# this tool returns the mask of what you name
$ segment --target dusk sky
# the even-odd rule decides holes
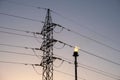
[[[35,66],[29,65],[19,64],[20,63],[40,64],[42,59],[40,55],[39,58],[34,54],[42,55],[43,51],[34,51],[31,49],[27,49],[23,47],[40,48],[42,42],[41,35],[34,35],[33,33],[29,33],[28,31],[35,32],[41,32],[43,25],[44,24],[40,22],[45,20],[46,12],[48,11],[43,8],[48,8],[52,10],[51,13],[52,21],[66,28],[63,29],[59,27],[55,27],[54,32],[54,38],[61,41],[73,46],[79,46],[81,50],[79,50],[78,65],[78,80],[120,80],[120,0],[58,0],[4,0],[0,0],[0,80],[42,80],[42,67]],[[54,67],[53,80],[74,80],[74,64],[71,64],[65,61],[64,60],[63,64],[61,60],[54,60]],[[57,42],[54,46],[54,56],[56,56],[71,62],[74,63],[73,48],[63,44]],[[83,52],[82,50],[89,52],[87,53]],[[10,62],[17,62],[18,64],[12,63]],[[27,36],[20,36],[22,35],[29,35]],[[65,29],[71,29],[69,31]],[[34,37],[28,37],[32,35]],[[28,55],[22,55],[24,54],[30,54]]]

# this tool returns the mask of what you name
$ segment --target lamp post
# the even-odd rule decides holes
[[[74,49],[74,51],[73,55],[75,59],[74,63],[75,65],[75,80],[77,80],[77,58],[79,55],[78,56],[79,47],[76,46]]]

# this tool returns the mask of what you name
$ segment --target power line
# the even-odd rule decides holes
[[[39,7],[35,6],[22,3],[19,3],[14,1],[4,0],[5,1],[9,3],[10,3],[23,6],[28,7],[37,8],[35,9],[40,9],[47,10],[47,8]]]
[[[27,63],[15,62],[5,61],[1,61],[0,59],[0,63],[3,63],[14,64],[26,65],[39,66],[41,66],[39,64],[35,64]],[[74,75],[60,71],[56,70],[54,71],[58,72],[63,73],[70,76],[74,76]],[[81,79],[85,80],[85,79],[78,77]],[[35,68],[34,69],[36,72]]]
[[[85,52],[86,54],[86,51],[82,51]],[[98,57],[97,55],[96,57]],[[70,45],[69,44],[69,46],[70,46]],[[25,48],[25,47],[24,46],[24,48]]]
[[[62,28],[68,30],[66,31],[70,31],[74,33],[78,34],[83,37],[98,43],[107,47],[112,48],[112,49],[120,52],[120,50],[116,49],[112,47],[102,43],[98,41],[86,36],[74,31],[69,29],[62,26]],[[19,16],[12,15],[4,13],[0,13],[1,14],[15,17],[20,18],[31,20],[41,22],[43,23],[43,21],[31,19]],[[23,30],[12,29],[12,30],[23,31]],[[50,10],[53,12],[57,14],[58,14],[57,12],[53,11],[54,10]],[[42,8],[41,6],[41,9],[45,9],[47,8]],[[23,32],[28,32],[29,34],[29,31],[25,31]],[[7,28],[5,29],[9,29],[11,28]],[[13,0],[12,2],[14,2]],[[61,15],[59,14],[61,16],[63,15]],[[8,2],[9,2],[9,1],[8,0]],[[35,7],[35,6],[34,5],[34,7]],[[85,52],[85,51],[84,50],[84,52]]]
[[[106,61],[117,65],[120,65],[120,63],[118,63],[108,59],[102,57],[94,54],[85,50],[81,49],[79,50],[90,55],[94,56],[98,58]]]
[[[14,63],[17,64],[17,62],[11,62],[11,63]],[[28,18],[23,18],[22,16],[21,18],[23,18],[23,19],[28,19]],[[86,51],[83,50],[81,50],[86,53]],[[10,62],[4,62],[4,63],[10,63]],[[15,46],[15,47],[20,47],[20,46]],[[14,16],[14,17],[18,17],[18,16]],[[24,47],[24,48],[28,48],[28,47]],[[11,16],[11,15],[8,15],[8,16]],[[96,57],[99,57],[99,56],[96,56]],[[31,19],[29,19],[30,21]],[[91,53],[89,53],[90,55]],[[103,58],[103,59],[105,59]],[[5,14],[6,15],[6,14]],[[20,18],[20,17],[19,18]],[[21,47],[22,48],[22,47]],[[88,52],[87,53],[88,53]],[[93,54],[92,55],[93,55]],[[95,55],[94,55],[95,56]],[[100,57],[101,58],[101,57]],[[109,60],[110,61],[110,60]],[[19,64],[19,63],[18,63]],[[21,64],[22,64],[22,63]]]
[[[1,33],[5,33],[9,34],[22,36],[29,37],[33,37],[35,36],[25,35],[16,33],[4,31],[0,31]]]
[[[38,74],[40,75],[42,74],[38,73],[34,66],[38,66],[40,64],[36,64],[26,63],[16,62],[4,61],[0,61],[0,63],[5,63],[10,64],[14,64],[27,65],[31,65],[32,66],[34,71]]]
[[[32,66],[35,65],[35,66],[41,66],[39,64],[31,64],[32,63],[10,62],[10,61],[0,61],[0,63],[9,63],[9,64],[22,64],[22,65],[32,65]],[[113,77],[110,76],[97,71],[99,71],[91,70],[91,69],[79,65],[78,67],[81,67],[86,69],[104,75],[105,76],[111,77],[112,79]],[[71,74],[68,73],[68,74],[64,72],[58,71],[57,71],[68,75],[71,75]],[[65,62],[67,62],[67,63],[72,63],[72,62],[71,62],[70,61],[68,62],[68,61],[64,60]],[[118,80],[118,78],[113,78]],[[87,67],[89,67],[88,65]],[[97,69],[97,70],[99,70]],[[74,63],[73,63],[74,64]],[[83,65],[83,64],[82,64]],[[90,67],[91,68],[91,67]],[[107,73],[108,74],[108,73]],[[110,74],[110,73],[109,73]],[[113,74],[112,74],[113,75]],[[72,75],[73,76],[73,75]]]
[[[74,33],[79,34],[81,36],[90,40],[94,41],[100,44],[113,49],[115,50],[115,48],[113,48],[105,44],[104,44],[98,41],[97,41],[88,37],[80,34],[80,33],[75,32],[71,30],[64,27],[62,27],[68,31],[74,32]],[[103,58],[99,56],[97,56],[91,53],[84,50],[82,50],[84,52],[102,59],[115,64],[120,65],[119,63],[113,62],[113,61]],[[2,32],[2,33],[14,34],[14,35],[20,35],[20,36],[29,36],[29,37],[34,37],[34,36],[29,36],[29,35],[16,34],[17,33],[5,32],[5,31],[0,31],[0,32]],[[12,30],[22,31],[22,30],[12,29]],[[10,28],[6,28],[6,29],[10,29]],[[24,31],[24,32],[27,32],[27,31]],[[70,47],[73,47],[69,45]],[[117,51],[119,51],[118,49]],[[2,27],[1,27],[2,28]],[[68,44],[67,44],[68,45]]]
[[[42,75],[42,73],[39,73],[36,69],[34,65],[32,65],[32,66],[34,70],[38,75]]]
[[[39,41],[37,36],[35,35],[37,34],[33,34],[34,37],[38,43],[42,43],[43,42]],[[43,39],[43,38],[42,37],[42,39]]]
[[[11,28],[0,26],[0,28],[10,30],[18,31],[28,33],[32,33],[33,35],[34,36],[20,34],[11,32],[1,31],[0,30],[1,33],[5,33],[15,35],[23,36],[30,37],[34,37],[35,38],[37,42],[41,43],[38,39],[38,37],[35,35],[41,35],[41,33],[37,32],[35,32],[24,30],[19,29]],[[42,38],[42,37],[39,36],[39,38]]]
[[[99,33],[94,30],[92,30],[92,29],[81,24],[67,17],[66,17],[55,11],[51,10],[51,12],[55,13],[56,15],[60,16],[65,19],[69,21],[74,23],[75,24],[76,24],[81,27],[85,28],[90,31],[91,31],[96,34],[100,36],[101,37],[106,38],[108,39],[106,40],[110,39],[109,40],[111,39],[107,38],[108,37],[104,35]],[[113,41],[112,40],[112,42],[113,42]]]
[[[8,0],[4,0],[10,3],[19,4],[19,5],[27,6],[27,7],[33,7],[38,9],[44,9],[44,10],[47,10],[47,8],[43,8],[43,7],[37,7],[37,6],[27,5],[22,3],[18,3],[14,1],[8,1]],[[56,12],[56,11],[53,11],[53,10],[50,11],[64,18],[65,19],[69,20],[69,21],[74,22],[75,24],[81,25],[81,24],[79,24],[74,21],[74,20],[70,19]],[[120,50],[116,49],[108,45],[104,44],[98,41],[93,39],[92,38],[90,39],[90,37],[89,37],[89,40],[92,40],[100,44],[104,45],[103,45],[117,51],[120,52]],[[4,14],[4,15],[13,16],[14,17],[24,18],[25,19],[36,21],[39,22],[39,20],[35,20],[35,19],[29,19],[30,18],[20,17],[20,16],[14,16],[14,15]],[[89,30],[103,37],[103,35],[100,34],[93,30],[92,30],[90,28],[84,26],[86,28]],[[88,39],[87,36],[86,37],[85,36],[83,36],[79,32],[80,36],[84,37],[83,37]],[[75,33],[77,32],[71,31]],[[43,23],[43,21],[40,21],[41,22]],[[64,29],[66,29],[64,28]],[[105,38],[105,36],[104,37]],[[1,13],[0,13],[1,14]],[[3,14],[3,13],[2,13]],[[83,26],[83,25],[82,25]]]
[[[88,54],[103,60],[117,65],[118,65],[119,67],[120,63],[118,63],[108,59],[102,57],[94,54],[85,50],[81,49],[80,48],[81,51]],[[15,47],[27,49],[35,49],[35,48],[26,47],[13,45],[5,44],[0,44],[1,45],[6,46]],[[61,41],[56,40],[59,42],[72,48],[74,48],[74,46],[68,44]],[[39,48],[36,49],[40,50]]]
[[[81,50],[81,51],[88,54],[96,57],[106,61],[117,65],[120,65],[120,64],[115,62],[102,57],[89,52],[82,49]],[[27,49],[32,49],[32,50],[36,48],[27,47],[19,46],[6,44],[0,44],[1,45],[6,46],[15,47]],[[68,44],[64,43],[64,44],[69,46]],[[72,47],[74,47],[73,45]],[[70,46],[70,47],[71,47],[72,46]]]
[[[2,15],[10,16],[13,17],[22,19],[29,20],[37,22],[45,23],[43,21],[34,19],[24,17],[15,15],[4,13],[0,13]]]
[[[34,65],[36,64],[27,63],[15,62],[5,61],[1,61],[0,59],[0,63],[4,63],[15,64],[27,65]]]
[[[78,65],[80,66],[77,66],[88,70],[102,75],[109,77],[113,79],[114,79],[118,80],[119,78],[114,77],[114,75],[104,73],[94,70],[90,69],[86,67]]]
[[[17,4],[29,7],[34,7],[35,8],[47,10],[47,8],[39,7],[34,6],[30,5],[27,5],[22,3],[18,3],[14,1],[10,1],[6,0],[5,1],[10,3]],[[52,10],[50,11],[58,15],[63,17],[65,19],[71,20],[69,19],[66,17],[65,17],[58,13]],[[5,15],[6,15],[6,14],[5,13]],[[62,27],[62,29],[63,29],[63,28]],[[60,32],[61,32],[61,31],[60,30]]]
[[[28,33],[32,33],[34,35],[32,36],[26,35],[15,33],[3,31],[0,31],[2,33],[6,33],[16,35],[25,36],[30,37],[34,37],[35,38],[37,42],[41,43],[43,42],[41,42],[36,38],[39,38],[35,35],[43,35],[41,33],[37,32],[33,32],[31,31],[18,29],[5,27],[4,26],[0,26],[0,28],[5,29],[18,31]],[[42,38],[41,36],[40,38]],[[63,45],[63,47],[64,47],[64,46]]]
[[[5,44],[0,44],[0,45],[4,46],[13,47],[21,48],[28,49],[35,49],[37,48],[27,47],[19,46],[15,45]]]
[[[12,54],[24,55],[29,56],[34,56],[36,55],[24,53],[17,52],[9,51],[0,50],[0,52]]]
[[[69,29],[62,26],[59,26],[66,30],[76,34],[80,36],[95,42],[102,45],[112,49],[116,51],[120,52],[120,50],[114,48],[110,46],[100,42],[96,40],[91,38],[79,33]],[[4,13],[0,13],[0,14],[14,17],[25,19],[39,22],[44,23],[43,21],[32,19],[19,16],[8,14]]]
[[[54,46],[55,49],[62,49],[66,46],[63,44],[63,46],[59,47]]]
[[[34,51],[34,54],[30,54],[17,52],[9,51],[0,50],[0,52],[12,54],[22,55],[31,56],[35,56],[39,59],[42,59],[39,57],[42,57],[42,55],[37,55]]]
[[[39,59],[40,59],[44,56],[39,55],[38,56],[33,48],[32,50],[35,56]]]
[[[61,71],[57,70],[54,69],[54,71],[62,73],[66,75],[74,77],[74,75]],[[77,77],[82,80],[87,80],[80,77]]]
[[[27,49],[37,50],[41,50],[38,48],[26,47],[14,45],[6,44],[0,44],[0,45],[5,46],[14,47]],[[6,51],[0,50],[0,52],[12,53],[15,54],[26,55],[35,56],[35,55],[24,53],[14,52],[10,51]],[[55,57],[52,58],[56,59],[61,60],[61,58]],[[44,56],[38,55],[36,56],[40,56],[42,57]],[[36,54],[35,52],[34,54]]]
[[[30,37],[35,37],[30,35],[21,34],[10,32],[4,31],[0,31],[0,33],[4,33],[8,34],[21,36]],[[43,37],[38,37],[41,38]]]
[[[104,71],[93,67],[89,66],[79,63],[78,62],[79,66],[77,66],[91,71],[104,75],[105,76],[107,76],[113,78],[117,77],[120,78],[120,76],[110,73]]]
[[[88,54],[98,58],[103,60],[114,64],[119,66],[120,64],[120,63],[118,63],[108,59],[102,57],[94,54],[83,49],[80,49],[80,51],[81,51]],[[57,41],[59,42],[72,48],[73,48],[75,47],[71,45],[58,40]]]
[[[35,38],[37,38],[35,35],[35,34],[40,35],[42,34],[38,32],[27,31],[29,30],[24,30],[13,28],[9,28],[4,26],[0,26],[0,28],[10,30],[18,31],[27,33],[31,33],[34,34]],[[1,32],[2,32],[2,31],[1,30]],[[3,32],[4,32],[4,31],[3,30]]]
[[[97,43],[109,48],[115,51],[120,52],[120,50],[110,46],[111,45],[108,45],[96,40],[84,35],[74,31],[70,30],[72,32],[80,36],[90,40]]]
[[[62,62],[58,65],[57,66],[53,64],[53,66],[57,68],[61,67],[64,61],[63,59]]]
[[[109,73],[104,71],[90,66],[88,66],[84,64],[78,63],[79,64],[78,67],[82,67],[83,68],[97,73],[105,75],[104,74],[109,74],[107,75],[108,76],[108,75],[112,75],[112,76],[120,77],[120,76],[117,75],[115,75],[111,73]],[[66,62],[71,64],[74,64],[73,61],[69,60],[68,58],[67,61],[66,60],[64,60]],[[69,62],[68,62],[69,61]]]
[[[28,49],[28,47],[17,46],[13,45],[4,44],[0,44],[1,45],[9,46],[14,47],[16,47]],[[73,48],[75,47],[68,44],[67,45],[69,46]],[[65,45],[67,44],[60,41],[59,42],[64,44]],[[35,48],[31,48],[29,49],[33,49]],[[72,63],[70,62],[66,61],[69,63]],[[85,51],[84,50],[84,52],[85,52]],[[88,53],[88,52],[87,51],[87,53]],[[96,55],[96,57],[97,57],[97,56]]]
[[[118,65],[120,65],[120,64],[108,59],[102,57],[94,54],[85,50],[81,49],[80,48],[81,51],[88,54],[98,58],[111,63]],[[7,46],[16,47],[28,49],[33,49],[35,48],[24,47],[11,45],[5,44],[0,44],[1,45]],[[74,48],[74,46],[68,44],[61,41],[57,40],[59,42],[72,48]]]
[[[41,66],[39,64],[35,64],[27,63],[16,62],[4,61],[0,61],[0,63],[4,63],[13,64],[17,64],[28,65],[32,65],[33,67],[33,65],[37,66]],[[60,71],[56,70],[54,70],[58,72],[63,73],[70,76],[74,76],[74,75]],[[114,79],[119,80],[118,78],[114,78]],[[85,79],[78,77],[81,79],[85,80]],[[83,68],[87,69],[84,67],[83,67]],[[81,67],[81,66],[80,65],[80,67]],[[89,68],[89,70],[90,70],[90,69]],[[95,72],[95,71],[94,70],[94,72]],[[103,74],[102,73],[102,75],[103,75]],[[110,77],[110,76],[109,75],[109,77]]]
[[[103,71],[96,68],[92,67],[79,63],[78,67],[80,67],[88,70],[102,75],[105,76],[118,80],[119,77],[120,78],[118,75],[116,75]],[[74,64],[73,61],[70,60],[66,58],[62,59],[63,57],[61,59],[66,62],[70,64]],[[116,78],[117,76],[118,78]]]
[[[97,43],[109,48],[115,51],[120,52],[120,50],[112,47],[108,45],[96,40],[84,35],[70,29],[66,28],[62,26],[58,26],[61,27],[66,30],[71,32],[82,37],[90,40]],[[45,23],[43,21],[32,19],[19,16],[7,14],[5,13],[0,13],[0,14],[14,17],[19,18],[30,20],[38,22]]]
[[[105,76],[112,77],[110,76],[108,75],[113,75],[114,74],[108,73],[103,71],[89,66],[82,64],[78,63],[80,64],[79,67],[81,67],[91,71],[101,74]],[[70,64],[75,64],[73,62],[67,59],[66,58],[62,59],[63,57],[58,60],[62,60]],[[9,45],[4,45],[6,46],[10,46],[14,47],[25,48],[26,50],[26,47],[17,46]],[[6,51],[0,51],[1,52],[6,52],[10,53],[21,54],[21,53],[14,52]],[[28,55],[28,54],[24,54],[23,52],[24,55]],[[33,56],[32,54],[31,56]],[[109,74],[107,75],[105,74]],[[1,44],[0,43],[0,45],[1,45]],[[28,49],[28,48],[27,47],[27,49]],[[32,47],[32,49],[33,49],[33,48]],[[31,54],[29,54],[29,55],[30,55]],[[83,66],[81,66],[81,65],[82,65]],[[84,68],[84,66],[85,66],[85,67]]]
[[[84,35],[80,33],[75,31],[62,26],[58,24],[56,24],[57,26],[62,28],[66,30],[75,34],[84,38],[92,41],[99,44],[111,49],[115,51],[120,52],[120,50],[115,48],[111,46],[106,44],[94,39]]]
[[[38,48],[27,47],[14,45],[6,44],[0,44],[0,45],[4,46],[13,47],[22,48],[27,49],[31,49],[33,51],[34,55],[35,56],[39,58],[40,59],[42,59],[38,56],[44,57],[40,55],[37,55],[35,51],[36,50],[41,50]],[[20,53],[8,51],[0,51],[1,52],[5,52],[17,54],[21,54]],[[62,60],[60,58],[54,57],[52,58],[55,59]],[[21,53],[24,55],[28,55],[29,54]],[[33,56],[32,54],[31,56]]]
[[[4,27],[5,26],[0,26],[0,28],[10,30],[18,31],[22,32],[35,34],[37,32],[35,32],[24,30],[12,28]]]

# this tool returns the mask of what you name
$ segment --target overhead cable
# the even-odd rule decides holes
[[[10,30],[18,31],[27,33],[31,33],[35,34],[37,32],[35,32],[24,30],[12,28],[9,28],[4,26],[0,26],[0,28]]]
[[[54,63],[53,66],[57,68],[61,67],[64,61],[63,59],[62,62],[58,65],[56,66]]]
[[[115,48],[111,46],[101,42],[92,38],[87,36],[75,31],[62,26],[58,24],[58,27],[61,27],[66,30],[75,34],[84,38],[92,41],[99,44],[111,49],[115,51],[120,52],[120,50]]]
[[[43,58],[41,57],[43,56],[37,55],[37,52],[36,54],[35,49],[32,49],[33,52],[35,56],[39,59]]]
[[[62,73],[66,75],[68,75],[74,77],[74,75],[72,74],[61,71],[57,70],[54,69],[54,71]],[[79,77],[78,78],[82,80],[86,80],[86,79]]]
[[[88,54],[98,58],[103,60],[114,64],[119,66],[120,64],[120,63],[118,63],[108,59],[102,57],[94,54],[83,49],[80,49],[80,51],[81,51]],[[75,47],[71,45],[58,40],[57,41],[59,42],[72,48],[73,48]]]
[[[120,77],[117,75],[112,74],[104,71],[102,70],[100,70],[96,68],[89,66],[79,63],[78,62],[78,67],[80,67],[93,72],[100,74],[104,76],[112,78],[118,80]],[[66,57],[65,59],[60,58],[63,60],[65,61],[63,62],[66,62],[70,64],[74,64],[73,61],[72,61],[68,59],[66,61]]]
[[[10,32],[4,31],[0,31],[0,33],[4,33],[8,34],[21,36],[30,37],[35,37],[30,35],[21,34]],[[37,38],[41,38],[43,37],[39,37]]]
[[[32,66],[34,70],[38,75],[42,75],[42,73],[39,73],[36,69],[34,63]]]
[[[1,15],[4,15],[13,17],[22,19],[29,20],[37,22],[45,23],[44,22],[40,20],[32,19],[20,16],[9,14],[0,12]]]
[[[115,51],[120,52],[120,50],[113,47],[109,45],[103,43],[94,39],[79,33],[70,29],[66,28],[62,26],[58,26],[61,27],[66,30],[71,32],[82,37],[90,40],[97,43],[109,48]],[[7,14],[5,13],[0,13],[0,14],[14,17],[19,18],[30,20],[38,22],[45,23],[43,21],[32,19],[19,16]]]
[[[120,63],[117,63],[113,61],[102,57],[94,54],[85,50],[81,49],[80,48],[81,51],[88,54],[98,58],[111,63],[118,65],[120,65]],[[30,48],[28,47],[24,47],[11,45],[5,44],[0,44],[1,45],[7,46],[16,47],[28,49]],[[68,44],[61,41],[56,40],[59,42],[72,48],[74,48],[74,46]],[[34,49],[35,48],[31,48],[29,49]]]
[[[89,66],[79,63],[78,62],[78,67],[80,67],[91,71],[105,76],[116,79],[120,78],[120,76],[110,73],[106,72],[103,70],[102,70]]]
[[[76,24],[81,27],[85,28],[90,31],[96,34],[101,37],[106,38],[110,40],[111,39],[107,38],[108,37],[99,33],[94,30],[93,30],[90,28],[77,22],[74,20],[64,16],[59,13],[55,11],[52,10],[50,11],[61,17],[69,21],[74,23],[75,24]]]
[[[21,62],[10,62],[10,61],[2,61],[2,60],[0,60],[0,63],[9,63],[10,64],[34,65],[30,63],[21,63]],[[35,65],[35,64],[34,64]]]
[[[4,0],[2,1],[6,1],[6,2],[14,4],[23,6],[27,7],[31,7],[39,9],[47,10],[47,8],[39,7],[35,6],[22,3],[15,2],[15,1]]]
[[[81,49],[79,50],[81,51],[88,54],[96,57],[105,61],[118,65],[120,65],[120,63],[118,63],[108,59],[102,57],[94,54],[85,50]]]
[[[105,76],[111,77],[111,75],[119,77],[119,76],[109,73],[106,72],[92,67],[79,63],[78,62],[78,67],[80,67],[94,72],[101,74]],[[62,58],[58,59],[63,61],[61,62],[65,61],[63,62],[66,62],[70,64],[74,64],[73,61],[70,60],[61,56]],[[22,53],[13,52],[7,51],[0,51],[1,52],[5,52],[18,54],[25,55],[36,56],[34,55]],[[15,64],[17,63],[14,62],[9,62]],[[5,63],[10,63],[8,62],[2,62]],[[114,77],[113,77],[111,78],[116,78]],[[22,64],[21,62],[20,64]],[[55,55],[55,54],[54,53],[54,55]],[[63,58],[64,58],[64,59],[63,60]],[[18,64],[19,64],[19,63],[18,62]]]
[[[18,64],[25,65],[29,65],[33,66],[34,70],[36,71],[34,66],[40,66],[40,64],[35,64],[27,63],[15,62],[5,61],[1,61],[0,59],[0,63],[4,63],[13,64]],[[74,76],[74,75],[60,71],[56,70],[53,70],[57,72],[63,73],[70,76]],[[85,80],[85,79],[78,77],[81,79]],[[39,75],[41,75],[40,73]],[[38,72],[37,71],[37,73],[38,73]]]
[[[98,73],[99,71],[99,74],[106,73],[104,74],[112,75],[118,77],[120,77],[120,76],[112,74],[113,73],[104,72],[106,71],[102,70],[89,66],[88,66],[84,64],[78,63],[78,67],[81,67],[94,72]],[[61,56],[54,54],[54,55],[58,56],[65,62],[71,64],[75,64],[73,62],[75,61],[73,61],[62,56]]]
[[[0,45],[5,46],[14,47],[27,49],[35,49],[37,48],[27,47],[20,46],[8,44],[0,44]]]
[[[2,50],[0,50],[0,52],[12,54],[24,55],[29,56],[36,56],[32,54],[23,53],[10,51]]]
[[[98,58],[103,60],[114,64],[119,66],[120,64],[120,63],[115,62],[113,61],[102,57],[94,54],[83,49],[80,49],[81,51],[88,54]],[[41,50],[39,48],[35,48],[37,49],[33,48],[27,47],[18,46],[6,44],[0,44],[0,45],[7,46],[16,47],[28,49],[34,49],[36,50],[36,49]],[[68,44],[61,41],[56,40],[59,42],[72,48],[74,48],[74,46]]]

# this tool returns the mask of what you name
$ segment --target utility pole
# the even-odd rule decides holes
[[[53,38],[53,30],[55,26],[54,25],[52,22],[51,14],[50,13],[50,9],[47,9],[47,13],[45,19],[44,25],[42,29],[41,33],[43,36],[43,42],[40,48],[40,50],[44,51],[43,52],[43,56],[41,64],[40,64],[43,68],[42,76],[42,80],[53,80],[53,47],[55,40]]]
[[[75,80],[77,80],[77,57],[79,56],[78,53],[79,47],[75,47],[74,50],[73,57],[74,55],[75,61],[74,60],[75,67]]]

